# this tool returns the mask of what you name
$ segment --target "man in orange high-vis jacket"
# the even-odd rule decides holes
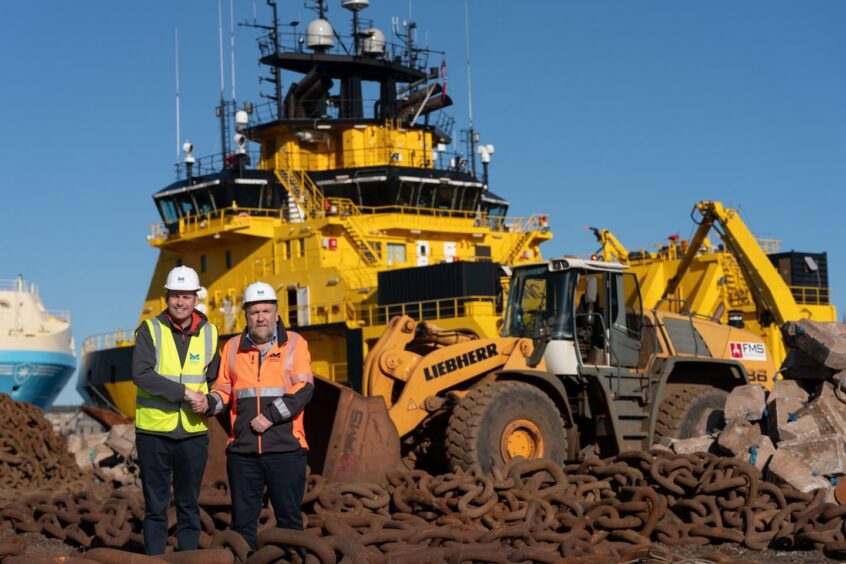
[[[306,341],[296,333],[287,331],[278,315],[275,292],[271,286],[261,281],[247,286],[243,302],[247,327],[243,334],[230,338],[223,348],[218,378],[208,396],[209,415],[220,413],[229,404],[231,423],[231,434],[227,446],[227,467],[232,503],[232,529],[240,534],[255,551],[257,522],[261,509],[265,485],[272,503],[278,528],[302,530],[301,507],[306,477],[307,444],[303,424],[303,410],[311,398],[314,387],[310,355]]]

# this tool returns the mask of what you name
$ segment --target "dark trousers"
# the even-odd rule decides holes
[[[252,549],[256,550],[257,523],[262,507],[265,484],[275,513],[277,527],[290,529],[303,530],[301,507],[305,487],[307,452],[306,448],[295,451],[281,453],[249,454],[227,453],[227,467],[232,503],[232,530],[236,531],[245,539]]]
[[[141,473],[142,486],[145,502],[145,516],[143,524],[145,551],[148,555],[159,555],[164,553],[168,537],[168,525],[167,512],[172,481],[177,517],[176,536],[179,550],[197,550],[201,526],[198,498],[208,455],[208,434],[182,439],[176,439],[139,432],[135,435]]]

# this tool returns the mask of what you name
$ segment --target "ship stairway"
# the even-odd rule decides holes
[[[366,264],[372,266],[378,263],[379,259],[378,253],[370,243],[366,239],[362,232],[356,224],[355,220],[351,217],[347,217],[343,219],[342,224],[347,234],[352,241],[355,249]]]
[[[275,174],[280,183],[289,194],[289,220],[293,222],[300,222],[309,217],[315,217],[323,213],[323,197],[321,191],[306,173],[288,168],[275,168]]]
[[[517,242],[511,250],[506,253],[503,264],[510,265],[514,263],[522,252],[525,250],[533,235],[532,231],[527,231],[520,234]]]

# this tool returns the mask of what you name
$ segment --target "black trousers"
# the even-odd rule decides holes
[[[168,537],[168,527],[167,512],[172,481],[177,518],[176,536],[179,550],[197,550],[201,526],[198,498],[208,455],[208,434],[182,439],[177,439],[137,432],[136,441],[141,473],[142,486],[145,502],[145,516],[143,524],[145,551],[148,555],[159,555],[164,553]]]
[[[227,467],[232,503],[232,530],[236,531],[245,539],[252,549],[256,550],[257,522],[261,511],[265,484],[275,514],[277,527],[290,529],[303,530],[301,507],[305,488],[307,452],[306,448],[294,451],[282,453],[249,454],[227,453]]]

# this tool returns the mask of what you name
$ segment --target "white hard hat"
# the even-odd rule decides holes
[[[204,287],[200,286],[200,287],[197,293],[197,296],[199,300],[204,300],[206,299],[208,295],[208,290]]]
[[[170,271],[166,279],[165,289],[175,291],[198,291],[200,287],[198,274],[192,268],[185,266],[178,266]]]
[[[245,304],[256,302],[262,302],[271,301],[276,302],[277,298],[274,290],[272,286],[264,282],[255,282],[246,287],[242,302]]]

